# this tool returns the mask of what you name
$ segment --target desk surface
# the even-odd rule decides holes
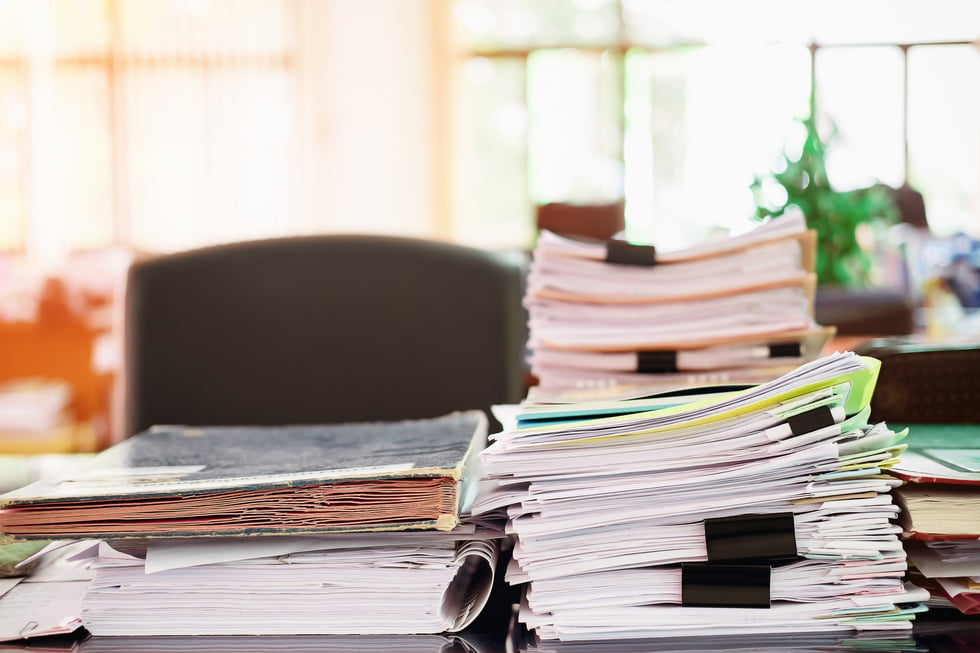
[[[500,625],[499,633],[485,630],[466,631],[457,635],[352,636],[240,637],[89,637],[84,635],[36,640],[26,644],[0,644],[0,650],[49,651],[68,651],[84,653],[187,653],[228,651],[238,653],[308,652],[325,653],[365,653],[370,651],[402,653],[513,653],[541,651],[591,653],[712,652],[736,651],[745,652],[778,651],[826,653],[831,652],[874,652],[957,653],[961,651],[980,651],[980,617],[968,617],[949,610],[934,610],[918,619],[912,634],[772,635],[731,638],[686,638],[667,640],[631,641],[537,647],[515,620]]]

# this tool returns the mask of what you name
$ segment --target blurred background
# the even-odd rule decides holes
[[[0,397],[0,453],[97,450],[116,438],[121,299],[127,266],[135,258],[237,240],[332,232],[384,233],[439,239],[495,250],[529,250],[547,206],[610,208],[631,238],[669,249],[750,228],[758,216],[793,199],[793,182],[779,174],[802,162],[814,135],[820,140],[818,168],[804,166],[795,182],[805,188],[824,168],[830,193],[887,188],[899,208],[880,228],[853,229],[873,263],[859,284],[895,290],[920,307],[970,310],[980,299],[980,4],[974,0],[514,0],[0,0]]]

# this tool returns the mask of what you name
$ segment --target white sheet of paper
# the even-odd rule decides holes
[[[81,615],[93,635],[267,635],[349,633],[382,634],[454,631],[467,625],[485,604],[493,581],[496,545],[488,540],[473,540],[459,546],[440,533],[427,544],[421,536],[396,546],[369,547],[324,549],[321,543],[309,542],[319,550],[145,573],[142,560],[109,558],[106,564],[100,559]]]
[[[11,578],[0,578],[0,597],[2,597],[8,592],[19,584],[23,579],[22,577],[15,577]]]
[[[950,596],[956,596],[965,593],[977,593],[977,591],[971,589],[961,582],[960,581],[947,578],[936,578],[937,581]]]
[[[980,559],[960,562],[951,562],[943,561],[937,553],[929,549],[923,542],[908,541],[906,545],[909,558],[922,573],[928,578],[943,578],[968,577],[980,575]]]
[[[309,551],[388,546],[405,544],[441,542],[449,543],[463,540],[482,539],[484,535],[477,535],[474,526],[462,525],[450,532],[386,533],[382,534],[368,533],[334,534],[327,536],[294,536],[247,538],[219,538],[157,539],[150,542],[147,548],[145,568],[147,574],[166,570],[284,555]]]

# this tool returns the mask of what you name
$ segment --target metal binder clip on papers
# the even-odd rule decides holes
[[[605,262],[623,265],[652,266],[656,264],[656,248],[649,245],[635,244],[621,240],[612,239],[606,242],[606,251]]]
[[[893,520],[898,512],[890,492],[900,481],[880,473],[897,462],[904,434],[867,421],[879,363],[848,352],[820,358],[768,383],[641,412],[590,418],[580,413],[572,420],[507,427],[482,454],[485,475],[496,485],[496,505],[507,501],[510,531],[517,537],[508,581],[530,583],[521,619],[543,639],[567,640],[765,632],[823,632],[865,629],[907,629],[925,593],[902,583],[907,561]],[[772,562],[771,607],[746,618],[745,607],[696,608],[682,605],[682,563],[709,562],[709,541],[719,520],[734,518],[791,520],[796,550],[758,551]],[[482,505],[495,504],[492,492]],[[772,536],[761,529],[759,542]]]

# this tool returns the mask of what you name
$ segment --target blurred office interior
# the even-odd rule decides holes
[[[499,251],[529,251],[544,205],[616,207],[628,238],[670,249],[750,228],[761,204],[785,201],[785,190],[765,179],[801,149],[811,112],[826,143],[829,183],[842,191],[877,186],[912,190],[922,205],[915,216],[858,234],[875,262],[866,284],[902,293],[941,325],[940,314],[965,315],[980,302],[980,4],[973,0],[438,0],[0,0],[0,420],[0,454],[96,451],[119,437],[120,314],[126,268],[133,259],[233,241],[322,233],[381,233],[435,239]]]

